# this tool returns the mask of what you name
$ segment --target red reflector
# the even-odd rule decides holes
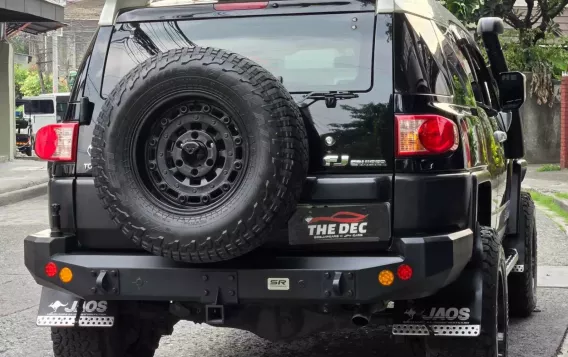
[[[214,5],[214,9],[218,11],[246,10],[263,9],[268,7],[269,2],[245,2],[243,3],[225,3],[219,4],[219,3]]]
[[[38,131],[35,137],[35,151],[38,157],[44,160],[51,161],[75,161],[76,155],[78,131],[79,123],[60,123],[44,126]]]
[[[48,277],[53,277],[57,275],[57,267],[55,263],[51,262],[50,262],[45,265],[45,272]]]
[[[439,154],[457,150],[459,143],[459,133],[457,125],[451,120],[441,116],[435,115],[396,115],[397,156],[409,156]]]
[[[397,270],[397,276],[402,280],[408,280],[412,277],[413,271],[411,267],[408,265],[404,264],[400,266],[399,266]]]

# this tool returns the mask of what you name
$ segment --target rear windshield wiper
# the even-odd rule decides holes
[[[299,101],[296,103],[301,107],[308,107],[318,101],[324,100],[327,108],[335,108],[337,105],[337,101],[340,100],[359,98],[359,95],[349,91],[341,92],[329,91],[331,92],[312,92],[306,95]],[[305,103],[309,100],[313,100],[309,103]]]

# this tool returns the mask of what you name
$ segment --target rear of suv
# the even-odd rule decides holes
[[[524,102],[525,76],[508,70],[498,41],[504,25],[499,19],[483,18],[478,28],[490,66],[469,31],[436,1],[327,1],[211,2],[178,0],[140,1],[106,0],[98,30],[79,71],[65,121],[42,129],[36,138],[36,153],[52,163],[50,187],[51,229],[25,238],[26,266],[43,289],[37,324],[51,327],[56,357],[98,352],[100,356],[152,356],[162,335],[169,334],[179,319],[249,330],[269,340],[291,339],[320,331],[372,323],[390,326],[394,335],[404,335],[417,353],[453,354],[459,351],[490,356],[507,355],[508,313],[528,317],[536,303],[536,235],[533,200],[519,189],[525,170],[519,109]]]

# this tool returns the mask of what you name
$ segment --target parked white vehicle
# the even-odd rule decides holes
[[[50,93],[48,94],[42,94],[38,96],[21,98],[25,102],[23,118],[27,120],[30,124],[32,129],[32,135],[35,135],[39,129],[46,125],[54,124],[62,120],[67,109],[70,93]]]

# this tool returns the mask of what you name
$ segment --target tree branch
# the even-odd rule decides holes
[[[524,21],[525,23],[525,28],[531,28],[532,26],[531,22],[531,18],[534,6],[534,0],[526,0],[527,8],[527,12],[526,12]]]
[[[542,12],[539,7],[536,12],[533,16],[531,20],[531,27],[530,25],[531,29],[535,24],[539,22],[542,16]]]
[[[550,18],[552,18],[553,19],[562,13],[567,5],[568,5],[568,0],[560,0],[558,6],[552,9],[551,8],[549,12]]]
[[[516,13],[512,11],[508,12],[507,12],[504,14],[506,19],[507,19],[512,27],[516,29],[520,29],[523,28],[523,23]]]

